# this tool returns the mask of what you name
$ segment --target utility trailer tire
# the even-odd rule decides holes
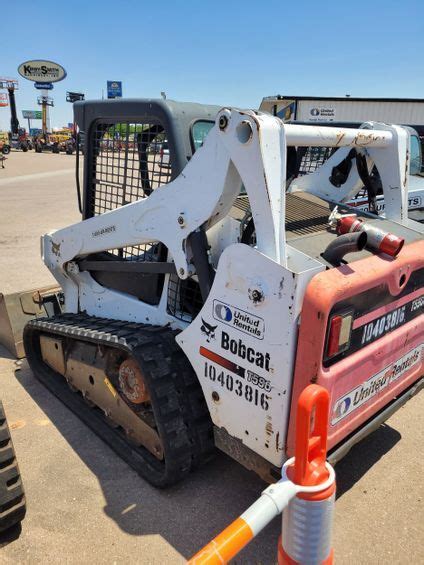
[[[15,453],[2,402],[0,400],[0,532],[7,530],[20,522],[24,519],[26,511],[26,504],[24,491],[20,475]]]

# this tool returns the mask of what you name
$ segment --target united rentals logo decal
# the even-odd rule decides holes
[[[334,405],[331,424],[335,425],[380,392],[402,376],[421,361],[423,347],[423,343],[393,363],[336,401]]]
[[[264,338],[265,328],[264,320],[261,318],[238,308],[227,304],[218,300],[213,300],[213,315],[214,319],[219,321],[246,334],[250,335],[261,340]]]
[[[314,107],[309,110],[309,114],[313,118],[309,118],[311,122],[312,121],[331,119],[334,119],[335,115],[335,108],[333,107]]]

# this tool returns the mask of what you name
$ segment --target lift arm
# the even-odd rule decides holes
[[[371,152],[376,163],[381,163],[380,175],[390,189],[391,202],[403,201],[406,179],[401,173],[401,167],[405,162],[398,147],[403,128],[387,127],[386,131],[331,128],[319,128],[311,126],[286,125],[276,117],[249,111],[224,108],[217,114],[216,123],[207,137],[203,147],[197,151],[180,175],[172,182],[155,190],[149,197],[46,235],[42,241],[44,262],[64,289],[69,311],[76,311],[78,304],[78,279],[82,276],[75,261],[93,253],[134,245],[162,242],[168,249],[179,277],[185,279],[195,273],[187,237],[200,228],[206,230],[227,215],[243,184],[247,193],[256,231],[256,249],[278,263],[286,267],[287,255],[285,231],[286,146],[328,145],[339,147],[365,147]],[[326,194],[330,200],[340,201],[338,189],[328,189],[328,183],[323,182],[313,190],[308,183],[305,188],[315,193]]]

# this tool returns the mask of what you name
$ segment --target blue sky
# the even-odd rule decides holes
[[[3,39],[0,58],[0,76],[18,77],[17,66],[28,59],[41,58],[58,62],[66,68],[68,77],[56,85],[52,93],[55,103],[51,116],[52,127],[61,126],[72,120],[72,106],[65,101],[66,90],[85,92],[87,98],[100,98],[108,80],[122,80],[124,97],[159,97],[162,90],[172,99],[257,108],[263,96],[279,93],[289,95],[343,95],[379,97],[424,97],[424,0],[337,0],[258,1],[240,0],[194,1],[72,0],[68,2],[45,0],[41,3],[20,0],[3,6],[1,18]],[[21,113],[22,109],[36,109],[37,92],[31,82],[21,78],[17,101],[20,123],[26,125]],[[0,108],[0,130],[9,129],[10,119],[9,108]]]

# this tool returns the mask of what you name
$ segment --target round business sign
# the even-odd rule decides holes
[[[64,68],[60,65],[51,61],[41,60],[31,60],[21,64],[18,68],[18,71],[21,76],[29,80],[40,83],[51,83],[63,80],[67,74]]]

